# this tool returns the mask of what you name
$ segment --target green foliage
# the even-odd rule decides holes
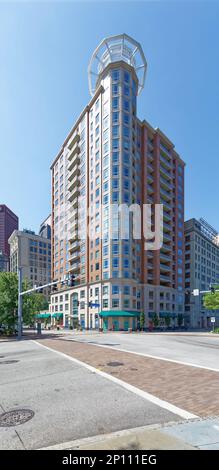
[[[171,322],[171,319],[169,315],[167,315],[167,317],[166,315],[164,319],[166,327],[169,327]]]
[[[183,315],[182,314],[178,314],[177,317],[177,323],[179,327],[181,327],[183,323]]]
[[[219,334],[219,329],[217,326],[215,329],[214,327],[213,333]]]
[[[14,329],[17,322],[18,294],[18,279],[17,274],[13,273],[0,273],[0,323],[8,326],[12,330]],[[44,295],[37,293],[27,294],[23,296],[23,322],[28,325],[32,323],[34,318],[34,314],[44,309],[48,309],[48,303]],[[31,287],[27,280],[24,280],[22,287],[23,291],[27,290]]]
[[[145,325],[145,316],[144,312],[141,312],[140,315],[140,328],[142,331]]]
[[[160,322],[159,318],[156,312],[153,316],[152,320],[153,322],[154,327],[158,327]]]
[[[214,294],[210,293],[204,295],[204,297],[203,302],[206,309],[211,310],[215,310],[219,309],[219,292],[215,292]]]

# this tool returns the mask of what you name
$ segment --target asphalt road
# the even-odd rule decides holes
[[[0,414],[15,409],[30,409],[34,411],[34,417],[26,423],[12,427],[0,427],[0,449],[32,449],[45,447],[86,437],[93,436],[119,430],[133,428],[150,424],[182,420],[181,418],[140,397],[105,378],[101,377],[64,357],[45,349],[29,340],[24,340],[19,343],[15,341],[9,342],[0,341]],[[3,361],[15,360],[19,362],[7,364]]]
[[[150,333],[131,333],[92,333],[90,334],[86,332],[78,334],[62,332],[69,339],[88,342],[91,344],[101,344],[114,349],[123,349],[127,351],[150,355],[178,361],[210,368],[216,368],[219,372],[219,335],[208,334],[204,333],[185,333],[181,334],[173,333],[162,333],[158,334]]]

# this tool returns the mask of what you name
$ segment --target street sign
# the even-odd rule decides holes
[[[194,289],[193,292],[194,297],[195,296],[199,296],[199,289]]]
[[[99,303],[95,303],[91,302],[90,305],[91,309],[92,307],[96,308],[94,307],[98,307],[101,305]]]
[[[215,323],[215,317],[211,317],[211,323]]]

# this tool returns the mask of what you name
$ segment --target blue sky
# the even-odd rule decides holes
[[[5,2],[0,1],[0,172],[0,202],[8,205],[20,217],[20,226],[37,230],[40,223],[50,211],[50,165],[72,125],[90,98],[87,79],[87,67],[91,54],[103,37],[123,32],[132,36],[141,43],[148,62],[148,70],[145,87],[138,101],[138,115],[161,129],[175,144],[176,148],[186,163],[186,218],[202,216],[219,230],[218,210],[219,188],[219,46],[219,4],[215,2],[139,2],[135,1],[87,2]]]

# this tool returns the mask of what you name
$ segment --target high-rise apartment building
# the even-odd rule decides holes
[[[8,240],[10,236],[14,230],[18,229],[18,218],[6,205],[2,204],[0,204],[0,241],[1,263],[1,269],[6,271],[9,267],[10,249],[10,247],[8,241]]]
[[[204,328],[212,326],[210,320],[213,315],[216,320],[216,326],[219,326],[219,311],[215,311],[213,312],[204,308],[203,301],[203,295],[193,296],[192,293],[194,289],[198,289],[201,291],[206,291],[210,289],[210,285],[219,284],[219,236],[216,230],[212,227],[203,219],[197,220],[193,218],[185,222],[185,302],[185,319],[188,325],[194,328]]]
[[[45,285],[51,281],[51,240],[37,235],[33,231],[27,230],[19,231],[15,230],[9,239],[10,249],[10,272],[17,272],[19,267],[21,266],[23,278],[28,280],[32,286],[37,285]]]
[[[144,311],[147,326],[156,314],[161,318],[169,316],[174,320],[178,314],[184,313],[184,271],[183,267],[184,251],[184,163],[176,151],[173,142],[158,129],[154,129],[147,121],[137,118],[137,98],[144,85],[147,64],[140,44],[124,34],[103,40],[94,53],[89,66],[89,86],[92,97],[65,140],[51,167],[52,175],[52,278],[60,280],[67,274],[75,275],[75,286],[68,289],[67,293],[58,292],[51,296],[51,311],[63,313],[65,326],[79,323],[87,328],[94,328],[101,324],[103,328],[124,329],[136,327],[140,312]],[[118,204],[137,205],[143,214],[143,204],[152,204],[152,231],[155,227],[155,204],[163,204],[163,244],[160,250],[145,250],[143,237],[136,238],[131,229],[122,238],[118,230],[114,207]]]

